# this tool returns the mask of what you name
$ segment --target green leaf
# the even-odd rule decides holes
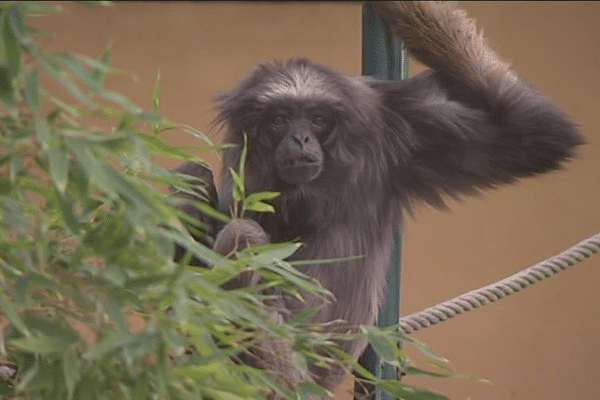
[[[121,332],[128,332],[129,327],[123,316],[122,312],[121,305],[117,303],[115,294],[105,298],[103,303],[104,309],[116,326]]]
[[[80,378],[81,374],[81,361],[70,349],[63,354],[62,367],[63,365],[63,373],[65,380],[65,384],[67,388],[68,398],[71,399],[73,395],[76,385]]]
[[[65,138],[65,143],[70,149],[77,160],[80,166],[85,172],[87,176],[90,180],[93,179],[98,183],[100,174],[99,169],[99,164],[90,147],[85,141],[77,138]],[[109,191],[111,186],[102,181],[99,185],[104,190]]]
[[[202,278],[208,282],[214,285],[220,285],[235,277],[238,273],[237,269],[233,268],[228,264],[225,264],[210,268],[202,271]]]
[[[291,256],[298,249],[300,245],[296,243],[283,243],[274,248],[268,251],[263,252],[259,254],[254,258],[257,263],[262,264],[271,264],[275,260],[283,260]],[[282,268],[283,268],[300,276],[304,276],[302,273],[290,266],[286,263],[282,263]]]
[[[75,54],[72,56],[78,59],[78,60],[99,71],[105,74],[108,73],[115,73],[120,72],[114,68],[109,65],[110,57],[110,45],[105,48],[105,50],[103,54],[99,61],[89,57],[79,54]]]
[[[12,114],[16,113],[16,102],[14,96],[13,86],[9,71],[5,64],[0,63],[0,99],[2,102]]]
[[[259,192],[253,193],[247,196],[246,201],[258,201],[274,199],[282,194],[280,192],[264,191],[263,191]]]
[[[37,73],[34,69],[28,68],[25,73],[24,99],[29,109],[35,114],[39,114],[39,83]]]
[[[171,158],[188,160],[194,157],[183,152],[174,146],[168,144],[159,137],[143,133],[139,133],[138,136],[143,139],[147,146],[149,151],[155,154]]]
[[[126,176],[116,170],[113,166],[97,160],[92,151],[90,146],[85,140],[70,138],[65,138],[65,142],[72,151],[75,157],[88,176],[90,180],[96,183],[100,189],[111,196],[120,195],[126,202],[130,211],[138,213],[138,217],[143,215],[147,218],[150,215],[154,215],[158,218],[163,215],[164,208],[159,205],[155,198],[149,197],[144,189],[134,183],[131,177]],[[134,214],[128,214],[128,216],[134,217]]]
[[[244,205],[244,209],[246,210],[260,212],[268,212],[273,213],[275,212],[275,208],[271,205],[266,203],[260,202],[255,202],[249,205],[245,202]]]
[[[384,361],[396,366],[400,366],[400,361],[403,354],[399,348],[396,340],[387,335],[376,327],[364,326],[360,326],[366,331],[369,342],[373,348],[381,358]]]
[[[247,135],[244,131],[244,144],[240,154],[239,167],[238,171],[242,181],[243,183],[245,180],[245,168],[247,153]]]
[[[74,188],[74,194],[75,198],[82,199],[89,199],[89,191],[90,187],[88,178],[84,170],[75,163],[73,163],[71,168],[69,168],[69,176],[68,180],[70,185]]]
[[[399,381],[395,380],[384,379],[377,381],[377,386],[381,388],[396,398],[406,400],[449,400],[449,398],[442,394],[431,390],[419,388],[414,386],[403,385]]]
[[[25,43],[26,39],[26,33],[24,25],[23,10],[20,9],[21,4],[14,4],[8,8],[6,16],[10,30],[13,36],[22,43]]]
[[[90,350],[83,354],[83,358],[88,359],[97,359],[108,353],[123,347],[127,345],[136,341],[137,339],[136,335],[130,334],[126,332],[118,332],[101,341],[91,348]]]
[[[28,46],[29,49],[32,55],[38,62],[45,72],[50,75],[58,81],[78,100],[85,104],[91,104],[91,100],[85,95],[82,92],[67,76],[64,70],[62,70],[52,58],[43,53],[40,49],[35,46]]]
[[[303,323],[307,321],[314,316],[320,311],[320,307],[312,307],[298,312],[292,315],[288,318],[288,324],[293,326],[299,324]]]
[[[16,392],[22,392],[31,386],[31,382],[36,378],[39,371],[39,364],[35,364],[27,370],[19,380],[18,384],[16,386]]]
[[[38,118],[35,122],[35,131],[37,138],[40,143],[43,150],[48,151],[50,147],[51,139],[52,141],[53,136],[47,123],[44,119]]]
[[[28,12],[32,11],[41,12],[53,12],[58,11],[61,9],[59,7],[48,4],[44,2],[34,1],[27,1],[25,2],[21,2],[21,4]]]
[[[449,361],[445,358],[439,355],[422,343],[415,339],[399,333],[398,331],[399,340],[404,341],[402,342],[408,343],[415,347],[422,353],[428,357],[438,361],[442,363],[448,363]]]
[[[54,57],[59,61],[69,70],[76,76],[89,86],[93,86],[93,79],[91,75],[85,67],[73,56],[69,54],[58,54]]]
[[[230,167],[229,170],[232,178],[233,184],[233,199],[236,201],[241,201],[244,197],[244,183],[242,178],[236,173],[234,169]]]
[[[311,382],[300,382],[297,386],[296,391],[299,395],[300,399],[304,400],[308,400],[316,398],[332,398],[333,394],[321,386],[315,383]]]
[[[15,187],[8,177],[0,177],[0,195],[2,195],[12,197],[16,197],[17,194],[15,190]]]
[[[227,261],[226,259],[209,248],[194,240],[189,234],[171,230],[161,229],[156,232],[165,239],[174,243],[178,243],[199,258],[211,265],[219,265]]]
[[[113,72],[113,69],[109,66],[110,58],[110,46],[107,46],[99,62],[90,58],[78,55],[75,55],[76,58],[85,63],[93,68],[93,69],[90,75],[91,81],[90,90],[95,91],[99,90],[102,86],[107,73]]]
[[[19,315],[18,311],[14,308],[10,301],[2,291],[0,291],[0,308],[4,315],[14,327],[20,331],[24,335],[29,336],[30,332],[24,322]]]
[[[29,293],[29,280],[26,278],[21,276],[16,279],[16,284],[14,287],[14,292],[13,299],[14,303],[20,307],[25,308],[28,306],[30,298]]]
[[[253,193],[247,196],[244,201],[244,208],[247,210],[261,212],[275,212],[275,208],[271,205],[262,202],[262,200],[269,200],[277,197],[281,194],[277,192],[261,192]]]
[[[125,96],[121,94],[114,92],[106,90],[100,89],[95,93],[100,97],[118,104],[124,108],[128,112],[135,114],[137,114],[141,112],[140,108],[134,104]]]
[[[109,190],[116,192],[126,200],[127,205],[131,207],[130,210],[139,212],[147,217],[154,214],[159,219],[162,215],[163,208],[158,208],[159,204],[149,197],[146,192],[138,186],[128,177],[117,171],[112,165],[100,163],[99,168],[102,181],[109,185]]]
[[[182,124],[178,124],[174,126],[174,127],[182,130],[187,133],[204,142],[210,144],[208,145],[212,145],[212,140],[211,142],[210,138],[200,131],[194,128],[187,125]]]
[[[221,213],[220,211],[216,210],[207,203],[205,202],[198,201],[191,204],[204,214],[208,216],[219,220],[225,222],[230,222],[231,218],[225,214]]]
[[[170,347],[174,349],[183,349],[186,345],[186,344],[182,336],[182,333],[174,329],[165,328],[160,330],[160,335],[166,344]]]
[[[408,375],[423,376],[434,378],[444,378],[452,376],[452,375],[442,373],[438,373],[422,369],[417,367],[411,366],[407,366],[403,368],[404,372]]]
[[[157,71],[157,75],[152,93],[152,111],[157,112],[159,111],[159,94],[161,85],[160,68],[158,68]]]
[[[10,344],[22,350],[33,353],[42,354],[61,353],[66,351],[72,343],[68,338],[58,337],[51,337],[43,335],[39,335],[34,337],[14,339],[10,341]]]
[[[11,84],[19,76],[21,65],[21,46],[11,29],[11,25],[18,25],[20,19],[22,25],[22,18],[16,5],[12,4],[7,10],[4,15],[2,33],[4,44],[6,63]]]
[[[79,333],[64,322],[50,316],[39,315],[31,313],[26,316],[25,321],[30,331],[35,335],[40,335],[50,337],[58,337],[70,343],[74,343],[80,339]],[[66,293],[68,291],[62,290]]]
[[[65,190],[61,191],[59,188],[56,188],[56,196],[65,224],[71,233],[75,235],[79,235],[79,225],[76,217],[73,211],[71,202],[66,199],[63,194]]]
[[[3,211],[2,222],[5,224],[18,231],[24,228],[30,228],[30,223],[27,215],[23,212],[23,208],[20,202],[13,198],[6,196],[0,196],[0,211]]]
[[[308,373],[308,364],[306,358],[301,352],[297,351],[293,351],[292,355],[293,357],[294,364],[299,372],[303,375],[307,375]]]
[[[173,373],[194,380],[198,380],[204,378],[205,376],[214,374],[222,371],[223,367],[221,360],[216,360],[209,363],[205,363],[201,365],[194,365],[174,368]]]
[[[142,121],[153,124],[159,124],[164,122],[165,118],[161,115],[158,113],[154,111],[146,111],[135,114],[135,118]]]
[[[53,181],[60,193],[64,193],[66,189],[68,178],[68,167],[69,161],[68,154],[65,147],[61,145],[55,145],[50,148],[47,154],[50,173]]]

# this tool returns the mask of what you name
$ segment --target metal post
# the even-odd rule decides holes
[[[407,76],[408,58],[403,44],[389,30],[376,15],[371,2],[365,2],[363,6],[363,75],[380,79],[397,80],[405,80]],[[378,321],[378,326],[389,326],[397,324],[399,319],[401,248],[401,234],[398,227],[391,227],[394,231],[394,244],[387,277],[387,286],[384,304],[379,312]],[[382,362],[373,349],[369,346],[362,355],[359,361],[366,368],[379,378],[400,379],[400,373],[392,366]],[[376,400],[387,400],[393,398],[380,390],[370,386],[367,390],[373,394],[369,398]],[[358,393],[364,393],[365,388],[358,384],[354,386]]]

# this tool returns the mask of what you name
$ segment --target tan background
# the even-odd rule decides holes
[[[555,253],[600,230],[600,76],[600,3],[561,3],[525,2],[521,3],[465,3],[461,5],[483,26],[493,48],[513,63],[518,73],[550,96],[580,123],[589,143],[581,149],[579,159],[560,171],[454,205],[452,214],[425,207],[406,222],[402,274],[402,314],[408,314],[503,277]],[[356,3],[290,3],[286,4],[228,3],[116,3],[110,9],[63,3],[64,12],[29,22],[53,36],[42,40],[47,49],[75,51],[98,57],[107,43],[112,44],[112,64],[136,72],[138,78],[112,78],[108,84],[148,110],[157,67],[162,74],[161,111],[170,119],[207,131],[213,113],[211,96],[234,85],[256,62],[302,55],[351,73],[360,74],[361,7]],[[453,362],[458,371],[492,380],[492,386],[463,380],[405,379],[406,383],[437,389],[456,399],[600,399],[600,255],[525,292],[413,335]],[[193,143],[186,135],[172,134],[175,143]],[[211,155],[208,159],[216,166],[219,160]],[[419,68],[411,64],[411,74]]]

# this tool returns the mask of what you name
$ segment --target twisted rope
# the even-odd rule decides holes
[[[593,254],[600,252],[600,233],[597,233],[562,252],[508,277],[491,284],[469,292],[419,312],[400,318],[399,324],[400,330],[407,334],[443,321],[447,319],[503,298],[528,287],[544,279],[548,278],[589,257]]]

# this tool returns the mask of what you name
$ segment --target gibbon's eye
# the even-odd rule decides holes
[[[327,124],[327,118],[324,116],[319,115],[314,117],[313,118],[312,122],[316,127],[321,128],[325,127]]]
[[[271,121],[271,127],[274,129],[279,129],[283,127],[287,124],[287,119],[286,117],[282,115],[277,115],[279,116],[275,116]]]

